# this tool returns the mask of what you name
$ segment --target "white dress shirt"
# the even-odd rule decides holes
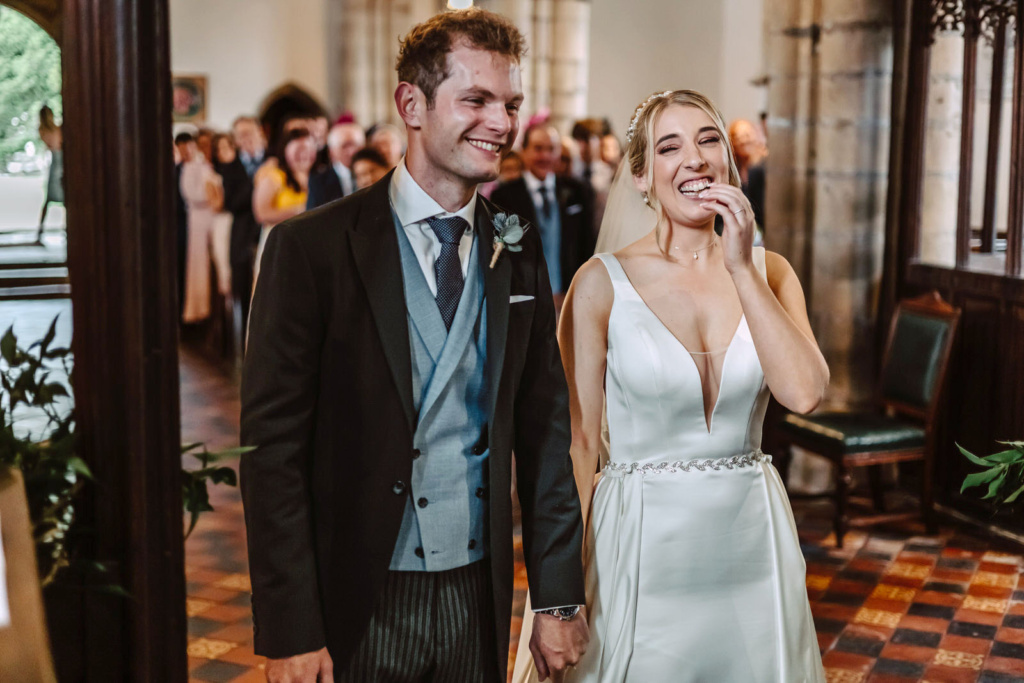
[[[340,162],[333,162],[332,166],[338,178],[342,189],[342,196],[349,196],[355,189],[354,178],[351,170]]]
[[[475,209],[477,198],[476,192],[464,207],[453,213],[446,211],[418,185],[409,172],[403,159],[396,168],[390,183],[389,198],[396,215],[409,240],[431,292],[436,296],[437,290],[434,264],[441,251],[441,242],[426,220],[433,217],[444,218],[459,216],[466,220],[470,227],[463,236],[459,245],[459,254],[463,274],[466,278],[474,237]]]

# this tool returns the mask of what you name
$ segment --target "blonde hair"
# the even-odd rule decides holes
[[[631,128],[631,136],[627,142],[625,153],[633,177],[644,177],[648,179],[647,202],[658,216],[655,232],[660,250],[662,225],[667,221],[667,216],[657,196],[652,182],[654,165],[654,127],[659,115],[672,105],[693,106],[708,115],[717,131],[724,147],[728,166],[728,180],[731,185],[741,187],[740,177],[724,118],[714,103],[704,95],[696,91],[682,89],[663,94],[655,93],[638,107]]]

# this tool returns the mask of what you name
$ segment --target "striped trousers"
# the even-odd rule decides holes
[[[497,683],[506,679],[497,672],[495,635],[488,561],[485,560],[444,572],[389,572],[366,631],[349,664],[336,680],[341,683]]]

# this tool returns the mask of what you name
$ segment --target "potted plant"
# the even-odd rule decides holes
[[[987,485],[988,489],[983,499],[992,500],[998,504],[1007,505],[1015,503],[1024,493],[1024,441],[999,441],[1010,448],[982,457],[976,456],[957,444],[961,453],[974,464],[985,468],[985,470],[967,475],[962,485],[961,493],[968,488]]]

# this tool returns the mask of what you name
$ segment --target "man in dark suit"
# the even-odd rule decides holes
[[[238,150],[235,160],[221,168],[224,190],[224,206],[233,216],[229,255],[232,273],[232,293],[241,310],[241,328],[244,335],[247,325],[252,287],[255,252],[260,233],[260,226],[254,217],[252,205],[253,177],[265,158],[265,142],[261,128],[256,118],[243,116],[236,119],[232,126],[232,134]]]
[[[567,290],[578,268],[593,255],[594,245],[593,223],[594,219],[594,204],[593,193],[584,183],[570,177],[559,177],[553,172],[561,150],[559,134],[553,126],[541,123],[530,126],[524,134],[522,155],[525,171],[521,178],[500,186],[492,193],[491,200],[504,210],[517,214],[540,233],[553,291],[559,299]]]
[[[568,393],[554,332],[555,319],[547,270],[537,230],[524,234],[520,251],[503,250],[493,263],[496,209],[476,192],[477,184],[497,178],[500,159],[516,137],[522,92],[519,62],[525,41],[510,21],[483,9],[444,12],[413,28],[401,44],[395,100],[408,132],[408,154],[395,170],[372,187],[275,226],[267,242],[253,305],[242,385],[242,441],[257,448],[241,458],[241,481],[248,535],[256,652],[270,658],[265,669],[269,682],[410,681],[496,683],[506,678],[513,581],[511,450],[515,447],[525,555],[536,618],[531,647],[541,675],[557,675],[578,661],[588,638],[581,560],[582,523],[569,452]]]
[[[365,145],[365,136],[361,127],[354,123],[344,123],[332,126],[327,138],[327,148],[329,152],[330,165],[310,175],[307,203],[307,210],[312,209],[355,192],[356,184],[352,168],[354,155]]]

